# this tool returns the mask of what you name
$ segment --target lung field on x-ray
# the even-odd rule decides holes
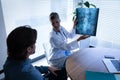
[[[76,11],[77,12],[78,24],[76,29],[76,33],[79,34],[85,35],[88,34],[86,35],[96,36],[97,25],[98,17],[99,9],[97,8],[77,8]]]

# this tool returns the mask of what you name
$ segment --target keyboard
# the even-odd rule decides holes
[[[112,64],[113,64],[117,71],[120,71],[120,61],[116,60],[111,60]]]

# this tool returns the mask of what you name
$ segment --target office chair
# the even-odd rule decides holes
[[[1,71],[0,69],[0,74],[1,76],[4,72],[3,68]],[[0,80],[4,80],[4,78],[1,78]]]
[[[47,60],[48,64],[50,64],[49,60],[51,53],[50,55],[51,51],[51,46],[49,42],[45,42],[47,43],[43,43],[43,45],[45,56]]]
[[[45,51],[45,56],[49,65],[51,65],[49,61],[49,57],[50,59],[52,49],[50,43],[48,42],[44,43],[43,42],[44,53]],[[61,71],[57,72],[61,74]],[[70,80],[70,78],[67,79]],[[71,80],[72,80],[72,79],[71,78]]]

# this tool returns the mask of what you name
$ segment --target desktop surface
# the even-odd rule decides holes
[[[120,56],[120,50],[116,49],[102,48],[84,48],[86,49],[81,49],[75,52],[70,56],[68,58],[66,62],[66,69],[69,76],[74,80],[84,80],[86,79],[85,74],[86,71],[91,71],[104,72],[108,72],[108,71],[103,62],[102,61],[103,57],[104,59],[104,55],[110,55],[116,57],[114,58],[119,58]]]

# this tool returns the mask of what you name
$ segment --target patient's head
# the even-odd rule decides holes
[[[28,58],[29,56],[30,55],[34,53],[35,53],[35,45],[37,37],[37,31],[34,29],[30,28],[30,26],[22,26],[18,27],[15,29],[8,35],[7,40],[7,44],[8,56],[14,59],[21,60]]]

